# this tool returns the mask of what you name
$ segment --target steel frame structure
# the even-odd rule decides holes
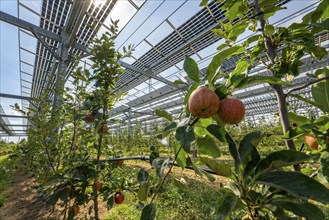
[[[0,20],[19,27],[20,68],[21,80],[21,96],[0,93],[0,97],[15,98],[22,100],[22,106],[24,110],[30,107],[35,107],[34,99],[38,99],[45,93],[47,89],[52,91],[49,95],[49,99],[53,100],[53,108],[59,105],[60,98],[53,92],[60,87],[60,82],[68,79],[73,67],[73,56],[87,57],[90,53],[89,46],[93,38],[97,37],[97,33],[101,28],[110,29],[105,22],[118,0],[106,0],[105,4],[97,5],[91,0],[72,1],[66,0],[49,1],[43,0],[40,13],[28,7],[24,2],[18,1],[18,6],[41,19],[38,25],[30,23],[20,17],[20,10],[17,18],[0,10]],[[183,97],[186,87],[174,84],[169,78],[172,76],[183,77],[186,82],[190,81],[179,65],[186,55],[195,56],[202,62],[210,59],[215,54],[202,55],[201,51],[219,41],[221,39],[212,33],[212,29],[218,26],[217,21],[225,22],[227,21],[221,8],[221,4],[211,0],[207,6],[202,8],[179,26],[175,26],[171,19],[188,1],[184,1],[169,15],[135,46],[146,44],[151,48],[131,63],[120,61],[125,70],[115,89],[128,92],[134,89],[140,94],[131,95],[126,103],[116,107],[110,112],[112,117],[124,121],[129,121],[127,126],[138,121],[148,122],[158,118],[152,114],[151,109],[160,108],[167,110],[174,114],[178,113],[180,108],[183,108]],[[252,117],[261,114],[275,111],[274,98],[268,85],[256,89],[256,86],[245,87],[243,93],[236,92],[235,97],[240,99],[245,103],[248,117]],[[150,42],[149,38],[162,24],[171,28],[171,32],[156,44]],[[310,71],[328,64],[329,57],[317,63],[306,56],[301,72]],[[35,51],[23,46],[21,39],[22,34],[37,41]],[[225,61],[221,67],[224,71],[229,71],[235,68],[235,63],[240,57],[235,56]],[[9,116],[1,111],[0,118],[0,126],[10,135],[14,135],[9,126],[9,121],[3,121]],[[146,1],[139,6],[133,1],[127,1],[136,9],[135,13],[125,27],[136,17],[143,7]],[[328,44],[329,40],[329,33],[317,36],[318,42]],[[24,52],[36,57],[33,64],[25,61],[22,57]],[[297,85],[307,82],[308,77],[300,77],[293,82]],[[169,76],[162,76],[162,73],[172,67],[176,70]],[[268,74],[260,69],[254,69],[254,74]],[[120,48],[140,27],[136,27],[129,37],[121,44]],[[135,89],[144,83],[149,87],[141,90]],[[291,0],[281,0],[278,4],[283,5]],[[157,8],[144,20],[146,21],[159,8]],[[303,90],[304,94],[309,96],[310,90]],[[111,129],[116,130],[118,126],[113,125]],[[206,68],[199,71],[204,75]],[[26,67],[32,68],[32,71],[27,71]],[[292,14],[286,18],[294,18]],[[253,95],[253,100],[248,99]]]

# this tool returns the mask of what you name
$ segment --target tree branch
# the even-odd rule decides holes
[[[182,147],[180,145],[180,147],[176,154],[175,155],[174,159],[168,171],[162,180],[159,186],[153,196],[150,203],[148,204],[152,204],[155,198],[159,192],[163,185],[165,181],[172,169],[180,151],[181,151]]]
[[[295,91],[300,90],[306,88],[311,85],[324,80],[329,79],[329,76],[328,76],[315,80],[312,81],[304,84],[300,86],[297,86],[288,90],[285,94],[285,96],[287,96],[291,93]]]

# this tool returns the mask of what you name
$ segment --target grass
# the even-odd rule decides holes
[[[186,179],[187,184],[179,184],[172,178],[166,179],[166,181],[161,191],[158,195],[156,200],[157,206],[157,210],[156,219],[164,219],[168,220],[175,219],[187,219],[191,220],[202,219],[213,219],[217,200],[220,196],[219,187],[215,187],[208,185],[204,182],[192,179]],[[137,207],[139,203],[137,196],[134,192],[125,192],[125,201],[120,205],[115,205],[109,212],[105,220],[139,220],[142,212]],[[133,172],[137,174],[137,170],[128,168],[122,172]],[[147,201],[150,202],[150,197]]]
[[[4,205],[5,200],[7,196],[7,194],[6,190],[11,181],[11,174],[15,166],[15,159],[11,159],[10,156],[11,155],[3,155],[5,156],[0,156],[0,207]]]

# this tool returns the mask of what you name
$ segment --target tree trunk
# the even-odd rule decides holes
[[[288,132],[291,129],[289,120],[288,116],[288,112],[286,103],[286,99],[284,94],[283,89],[281,85],[272,85],[272,87],[274,90],[276,95],[278,108],[283,132],[284,133]],[[296,150],[296,148],[294,142],[291,140],[286,140],[285,143],[289,150]],[[296,171],[300,171],[300,166],[298,165],[294,165],[295,172]]]
[[[281,121],[282,128],[284,133],[288,132],[290,129],[290,124],[288,116],[288,112],[287,107],[286,98],[281,85],[271,85],[275,92],[277,99],[277,103]],[[266,49],[266,53],[268,57],[269,62],[272,66],[275,62],[275,58],[277,57],[277,52],[275,47],[273,44],[272,39],[264,34],[264,29],[267,22],[265,19],[263,14],[260,8],[258,0],[254,0],[254,7],[259,19],[262,32],[263,33],[264,41]],[[286,140],[285,142],[288,149],[292,150],[296,150],[296,148],[293,141],[291,140]],[[295,172],[296,171],[300,171],[300,166],[298,165],[294,165]],[[275,76],[275,73],[271,70],[273,76]]]

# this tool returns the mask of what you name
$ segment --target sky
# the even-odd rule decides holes
[[[199,5],[200,1],[172,0],[149,0],[145,2],[141,0],[134,1],[137,5],[142,7],[138,12],[127,0],[119,0],[109,17],[104,23],[109,26],[110,16],[113,20],[120,19],[119,26],[121,31],[116,43],[117,50],[122,50],[122,46],[132,44],[136,46],[133,57],[137,59],[150,49],[151,47],[144,39],[153,45],[155,45],[168,35],[174,31],[165,20],[167,18],[176,29],[197,12],[202,9]],[[26,72],[33,73],[33,68],[27,64],[20,63],[20,59],[25,62],[33,65],[35,57],[32,55],[19,49],[19,42],[21,47],[32,51],[36,51],[36,39],[20,31],[14,26],[0,21],[0,93],[5,93],[10,94],[27,96],[28,94],[21,92],[30,92],[29,88],[21,91],[20,70]],[[19,17],[31,23],[39,25],[39,17],[20,6],[16,0],[0,0],[0,10],[17,17],[19,12]],[[278,12],[276,16],[269,21],[274,22],[278,21],[317,1],[309,0],[293,0],[286,5],[289,9]],[[195,55],[191,57],[199,62],[199,68],[201,69],[207,66],[211,60],[208,58],[213,56],[219,43],[218,42],[200,51],[199,54],[205,60],[201,60]],[[176,67],[172,67],[159,74],[171,81],[184,78],[187,75]],[[129,92],[129,96],[125,99],[125,103],[150,91],[147,81]],[[19,100],[0,97],[0,104],[8,115],[19,114],[11,109],[10,105],[17,103],[21,105],[21,101]],[[41,0],[26,0],[20,2],[38,13],[41,13]],[[161,88],[164,84],[152,79],[153,89]],[[11,124],[23,124],[22,120],[10,118]],[[22,74],[22,78],[30,82],[32,77]],[[131,58],[123,60],[131,64],[136,60]],[[103,26],[99,31],[98,36],[106,30]],[[288,23],[299,20],[302,15],[293,19]],[[183,65],[183,61],[176,65],[181,69]],[[30,88],[30,84],[23,82],[22,85]],[[97,3],[101,4],[105,1],[97,0]],[[249,34],[246,32],[241,39]],[[125,104],[123,102],[117,104]]]

